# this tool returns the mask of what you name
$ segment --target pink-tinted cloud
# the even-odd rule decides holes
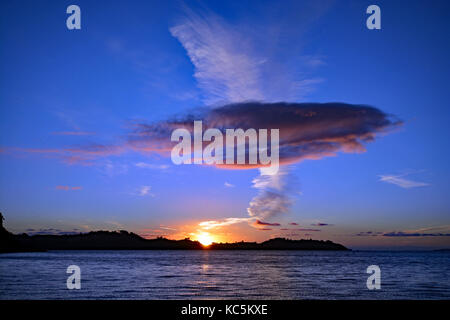
[[[280,164],[289,164],[308,159],[316,160],[328,156],[334,156],[337,152],[354,153],[365,152],[365,144],[374,140],[376,135],[398,126],[401,122],[373,107],[362,105],[354,105],[342,103],[269,103],[247,102],[227,105],[213,109],[202,109],[198,114],[182,116],[176,119],[152,124],[137,123],[133,125],[134,131],[130,134],[128,143],[134,150],[144,152],[155,152],[168,155],[172,147],[176,143],[170,141],[171,132],[178,128],[184,128],[193,133],[193,120],[203,120],[203,130],[210,128],[240,128],[246,130],[250,128],[279,129],[280,139]],[[219,165],[219,167],[231,169],[248,169],[262,166],[258,165]]]
[[[112,156],[117,156],[127,151],[127,148],[123,145],[108,145],[93,144],[75,147],[53,148],[5,148],[6,151],[13,154],[39,154],[47,157],[59,159],[68,164],[73,164],[92,165],[96,160]]]

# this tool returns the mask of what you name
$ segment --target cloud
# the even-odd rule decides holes
[[[254,223],[255,226],[280,226],[280,223],[271,223],[258,220],[257,219]]]
[[[110,177],[127,173],[128,171],[128,164],[116,163],[108,159],[102,164],[100,171],[104,174]]]
[[[266,175],[262,169],[260,169],[260,175],[253,180],[253,187],[259,190],[258,194],[251,200],[247,209],[249,216],[257,218],[256,223],[252,224],[253,227],[258,227],[262,219],[269,219],[280,214],[284,214],[288,212],[292,202],[291,195],[294,183],[292,175],[289,175],[289,170],[285,168],[281,168],[276,174]]]
[[[428,237],[443,236],[445,237],[450,236],[450,233],[417,233],[397,232],[390,232],[388,233],[384,233],[383,236],[388,237]]]
[[[165,230],[176,231],[177,229],[161,225],[158,227]]]
[[[290,223],[289,224],[289,225],[296,226],[298,226],[298,223],[292,222]]]
[[[170,28],[170,33],[181,42],[195,68],[194,76],[203,90],[208,93],[206,100],[210,102],[218,101],[239,101],[251,99],[261,100],[263,96],[260,91],[259,84],[260,73],[259,66],[263,61],[250,56],[245,48],[247,41],[234,27],[228,24],[218,16],[211,13],[205,17],[197,14],[186,8],[186,18],[182,23]]]
[[[10,148],[5,148],[5,151],[13,154],[37,154],[52,158],[57,158],[70,165],[74,164],[91,165],[95,164],[95,161],[104,158],[112,156],[118,156],[129,150],[125,144],[111,145],[91,144],[89,145],[85,145],[73,147],[57,148],[20,148],[16,147]],[[112,163],[109,159],[106,161]]]
[[[79,186],[69,186],[63,185],[59,185],[55,187],[57,188],[55,189],[60,190],[68,191],[71,190],[80,190],[83,188]]]
[[[441,225],[439,226],[434,226],[430,227],[420,228],[413,230],[408,230],[408,232],[412,232],[421,233],[433,231],[436,232],[440,231],[441,232],[450,232],[450,225]]]
[[[248,222],[255,220],[254,218],[227,218],[225,219],[220,221],[214,220],[205,221],[198,223],[201,228],[206,230],[218,228],[235,224],[239,223]]]
[[[356,236],[372,236],[377,237],[375,236],[392,237],[429,237],[450,236],[450,225],[443,225],[439,226],[435,226],[411,230],[397,231],[386,232],[374,231],[362,231],[354,235]]]
[[[378,176],[380,177],[379,181],[380,181],[396,185],[402,188],[408,189],[411,188],[422,187],[429,186],[430,184],[423,182],[421,182],[410,180],[402,177],[409,175],[410,174],[404,174],[402,175],[382,175]]]
[[[264,189],[256,196],[252,199],[247,210],[250,216],[255,217],[266,218],[270,218],[280,213],[286,213],[291,205],[291,200],[284,193],[267,190]]]
[[[310,225],[313,226],[319,226],[317,227],[324,226],[333,226],[332,224],[317,222],[319,223],[314,223]]]
[[[378,134],[387,132],[403,123],[374,107],[342,103],[292,103],[282,102],[274,103],[246,102],[226,105],[212,109],[207,108],[199,109],[198,114],[187,114],[174,119],[151,124],[141,123],[133,124],[127,145],[130,149],[147,153],[152,152],[169,156],[171,149],[176,143],[170,141],[171,132],[178,128],[184,128],[193,133],[193,120],[203,120],[203,131],[212,128],[224,129],[229,128],[239,128],[246,130],[250,128],[279,129],[279,156],[281,165],[291,164],[308,159],[316,160],[328,156],[335,156],[338,152],[351,153],[360,153],[365,151],[365,144],[374,140]],[[217,166],[229,169],[250,169],[261,165],[224,165]]]
[[[169,165],[158,165],[149,163],[141,162],[137,162],[139,163],[135,163],[135,166],[139,168],[152,169],[157,169],[164,170],[169,168]]]
[[[181,43],[194,67],[194,75],[200,88],[204,94],[204,101],[208,104],[254,100],[267,101],[298,100],[322,79],[306,76],[306,70],[324,64],[322,57],[311,55],[302,55],[300,48],[297,44],[306,22],[311,22],[311,17],[317,17],[317,10],[311,7],[292,9],[304,12],[305,16],[301,18],[300,23],[298,17],[291,17],[296,21],[295,28],[283,21],[255,22],[246,21],[229,23],[224,19],[211,11],[195,12],[186,6],[183,16],[176,25],[170,28],[171,34]],[[291,37],[298,40],[294,43],[281,43],[285,37]],[[286,51],[291,52],[290,56],[286,57]]]
[[[233,184],[226,182],[225,181],[224,186],[230,188],[235,187]]]
[[[80,230],[76,228],[75,228],[71,230],[64,230],[53,228],[42,228],[37,230],[35,229],[27,229],[26,232],[29,235],[68,235],[79,234]]]
[[[361,237],[370,236],[376,236],[384,234],[382,232],[366,231],[361,231],[363,232],[358,232],[358,233],[354,235],[357,236],[363,236]]]
[[[149,186],[143,185],[145,186],[141,186],[139,190],[139,195],[142,196],[148,196],[146,195],[154,196],[151,192],[150,194],[151,186]]]

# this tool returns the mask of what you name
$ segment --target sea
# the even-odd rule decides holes
[[[146,251],[54,251],[35,253],[14,253],[0,254],[0,299],[213,299],[423,299],[450,299],[450,251],[411,251],[407,252],[369,251],[260,251],[166,250],[150,250]],[[367,281],[371,274],[367,273],[367,268],[373,265],[378,266],[380,271],[380,288],[369,290]],[[74,274],[67,273],[68,266],[79,266],[80,289],[68,289],[67,279]]]

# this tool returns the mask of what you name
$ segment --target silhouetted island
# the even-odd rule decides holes
[[[3,222],[4,218],[1,212],[0,214],[0,253],[15,252],[23,252],[38,251],[42,251],[33,246],[30,246],[25,243],[23,243],[17,238],[19,237],[15,235],[6,230],[3,226]]]
[[[118,232],[102,231],[98,231],[73,235],[36,235],[30,236],[26,234],[14,235],[9,233],[8,237],[9,241],[2,241],[0,248],[0,252],[46,251],[47,250],[202,250],[206,249],[211,250],[349,250],[345,247],[330,241],[312,240],[293,240],[282,238],[276,238],[265,241],[261,243],[251,242],[221,243],[213,243],[208,246],[204,246],[199,242],[188,239],[180,240],[170,240],[165,238],[159,237],[155,239],[145,239],[135,234],[123,230]]]
[[[183,240],[171,240],[161,237],[154,239],[145,239],[138,235],[124,230],[118,231],[96,231],[71,235],[29,235],[25,234],[14,235],[1,226],[0,233],[0,252],[16,252],[35,251],[58,250],[206,250],[314,250],[349,250],[342,245],[334,243],[330,241],[312,240],[293,240],[282,238],[276,238],[265,241],[261,243],[251,242],[219,243],[213,243],[208,246],[203,246],[200,242],[191,240],[187,238]]]

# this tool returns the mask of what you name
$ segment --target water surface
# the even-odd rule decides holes
[[[0,299],[450,299],[450,252],[379,252],[357,251],[348,252],[298,251],[204,251],[53,251],[42,253],[22,253],[0,254]],[[81,290],[68,290],[66,286],[66,268],[74,264],[81,268]],[[378,265],[381,269],[381,290],[368,290],[366,286],[367,277],[366,270],[369,265]]]

